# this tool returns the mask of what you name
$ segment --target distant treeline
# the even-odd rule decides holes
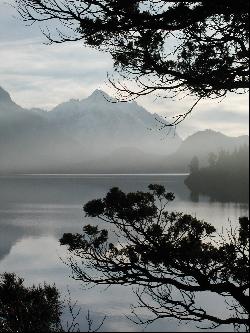
[[[205,194],[210,196],[214,200],[241,202],[247,202],[249,198],[249,145],[245,145],[230,153],[222,150],[219,154],[209,153],[208,160],[209,165],[207,167],[199,168],[199,160],[195,155],[190,164],[190,174],[185,181],[185,184],[189,187],[193,194]]]

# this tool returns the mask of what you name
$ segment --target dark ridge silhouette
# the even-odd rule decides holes
[[[249,146],[245,145],[231,153],[222,150],[218,155],[211,153],[208,158],[209,162],[209,166],[200,168],[196,163],[196,167],[194,167],[194,158],[190,164],[190,175],[186,178],[185,183],[192,192],[192,196],[194,197],[200,194],[205,194],[210,196],[212,200],[240,202],[248,202],[249,198]]]

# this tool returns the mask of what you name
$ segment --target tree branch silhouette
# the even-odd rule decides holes
[[[249,268],[248,238],[249,222],[248,218],[241,218],[239,229],[230,233],[226,238],[218,237],[214,240],[216,230],[213,226],[190,215],[166,211],[166,205],[174,199],[173,193],[168,193],[163,186],[150,184],[148,192],[138,192],[126,194],[117,188],[112,188],[103,199],[92,200],[83,207],[87,216],[96,217],[112,226],[116,240],[115,244],[109,241],[109,232],[96,226],[84,225],[83,234],[64,234],[60,241],[62,245],[67,245],[70,252],[68,264],[72,271],[73,277],[88,284],[107,285],[132,285],[138,287],[137,294],[140,306],[144,307],[152,312],[154,319],[145,321],[149,323],[160,318],[175,318],[179,320],[194,321],[198,323],[209,322],[215,325],[230,324],[242,326],[247,326],[249,310],[248,296]],[[235,310],[228,310],[227,318],[209,313],[204,306],[200,305],[197,300],[200,294],[208,292],[221,297]],[[146,322],[141,319],[138,323]]]
[[[249,34],[248,30],[249,20],[249,2],[244,0],[234,1],[193,1],[192,2],[156,0],[86,0],[82,1],[72,0],[16,0],[17,10],[27,24],[44,23],[47,28],[44,33],[50,43],[61,43],[71,41],[82,41],[84,45],[112,54],[114,65],[114,72],[108,79],[110,84],[116,89],[118,100],[132,100],[138,97],[153,93],[170,94],[174,96],[181,94],[193,95],[197,98],[214,98],[226,96],[228,92],[244,93],[249,85]],[[179,120],[186,119],[184,114]]]

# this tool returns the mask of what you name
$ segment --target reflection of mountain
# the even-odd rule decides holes
[[[13,245],[24,237],[26,237],[30,235],[30,231],[23,228],[17,225],[13,225],[6,222],[8,221],[0,221],[0,262],[6,256],[8,255]]]
[[[6,256],[8,255],[10,251],[13,244],[15,244],[17,239],[21,238],[21,236],[18,232],[18,230],[14,230],[13,233],[7,226],[0,222],[0,226],[1,230],[0,235],[0,261]],[[19,235],[14,235],[17,234]]]
[[[97,219],[87,220],[84,216],[82,209],[83,204],[92,199],[104,196],[111,187],[117,186],[126,191],[146,190],[149,183],[158,183],[167,182],[167,188],[176,194],[177,200],[188,200],[189,192],[183,181],[184,176],[172,177],[150,176],[150,178],[142,176],[138,180],[136,176],[123,176],[117,177],[107,176],[91,177],[93,176],[79,177],[57,177],[22,176],[18,177],[0,177],[0,262],[10,251],[13,246],[22,239],[29,237],[34,237],[51,236],[58,240],[64,232],[71,232],[76,233],[80,231],[83,223],[98,223]]]
[[[163,142],[161,133],[157,131],[150,131],[156,124],[155,118],[159,116],[150,113],[134,102],[130,103],[116,103],[107,95],[101,91],[96,90],[92,95],[83,100],[73,100],[59,105],[50,112],[46,112],[38,109],[27,110],[20,107],[13,102],[7,92],[0,88],[0,152],[1,156],[0,171],[11,172],[84,172],[88,161],[98,159],[110,154],[115,150],[127,147],[140,150],[145,154],[156,153],[166,155],[175,151],[181,142],[178,135],[169,135],[168,139]],[[128,151],[124,150],[124,157],[129,159],[129,153],[125,156]]]
[[[248,205],[227,205],[221,208],[219,203],[211,208],[208,197],[200,196],[200,204],[194,204],[190,199],[190,192],[188,188],[184,183],[185,175],[171,176],[152,175],[148,176],[143,175],[123,176],[95,176],[91,175],[87,176],[59,176],[24,176],[0,177],[0,259],[7,255],[11,248],[19,241],[29,237],[53,237],[57,240],[65,233],[70,232],[74,233],[81,232],[83,223],[88,224],[99,223],[99,219],[87,219],[84,215],[82,208],[83,205],[90,200],[103,197],[111,187],[117,186],[126,192],[139,190],[145,191],[150,183],[164,185],[168,191],[174,192],[176,199],[169,206],[170,211],[182,211],[196,214],[202,218],[213,223],[220,225],[224,221],[225,223],[234,211],[235,218],[231,219],[237,222],[238,216],[246,215],[248,210]],[[32,251],[26,248],[25,251]]]

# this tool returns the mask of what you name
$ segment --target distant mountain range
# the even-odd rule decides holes
[[[114,151],[108,158],[106,157],[93,162],[86,166],[87,172],[94,171],[94,172],[117,173],[133,172],[138,173],[144,173],[148,172],[153,173],[185,173],[189,172],[189,165],[191,160],[194,156],[198,157],[201,166],[206,166],[208,163],[208,157],[211,152],[218,153],[223,150],[228,152],[232,152],[241,146],[249,144],[249,138],[247,135],[236,137],[231,137],[212,130],[206,130],[197,132],[186,139],[182,141],[178,149],[173,153],[166,156],[160,156],[156,154],[147,154],[139,150],[133,149],[122,149]]]
[[[223,150],[227,152],[232,152],[236,149],[244,145],[249,145],[249,135],[244,135],[237,137],[231,137],[226,135],[219,132],[214,131],[209,129],[203,131],[199,131],[193,134],[183,141],[182,143],[175,153],[172,154],[163,159],[162,164],[168,170],[175,170],[179,172],[185,172],[189,171],[189,164],[191,160],[194,156],[197,156],[199,160],[200,166],[206,166],[208,163],[208,157],[211,152],[217,154]],[[163,172],[164,167],[158,170]]]
[[[248,142],[248,136],[243,136],[236,138],[229,137],[221,133],[209,130],[196,133],[183,141],[174,129],[170,128],[168,135],[162,131],[157,130],[158,119],[165,124],[169,124],[156,114],[152,114],[135,102],[125,103],[117,102],[101,90],[94,91],[88,98],[81,100],[71,100],[57,106],[49,112],[39,109],[25,109],[17,105],[11,98],[8,92],[0,87],[0,173],[18,173],[22,172],[29,173],[100,173],[186,172],[191,158],[196,154],[205,164],[208,152],[216,152],[222,149],[231,151],[237,147]]]

